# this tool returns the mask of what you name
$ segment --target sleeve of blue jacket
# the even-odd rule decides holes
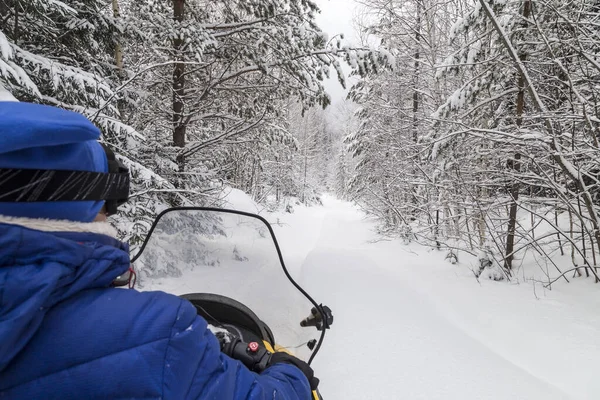
[[[182,301],[178,314],[172,329],[170,341],[165,355],[163,387],[164,398],[169,399],[258,400],[311,400],[311,393],[308,381],[301,371],[290,365],[284,364],[272,366],[259,375],[250,371],[238,361],[231,359],[220,352],[220,346],[217,339],[207,328],[207,322],[196,314],[196,309],[188,301]]]

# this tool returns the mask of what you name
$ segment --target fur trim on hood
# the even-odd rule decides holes
[[[80,222],[76,222],[65,220],[37,219],[18,217],[13,217],[0,215],[0,223],[16,225],[35,230],[47,232],[76,232],[100,234],[112,237],[113,238],[118,239],[116,229],[111,226],[109,222],[94,222],[88,223]]]

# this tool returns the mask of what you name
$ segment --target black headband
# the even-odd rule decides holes
[[[108,172],[111,174],[123,174],[127,175],[127,184],[126,191],[120,192],[116,199],[105,199],[105,208],[108,215],[112,215],[116,213],[119,206],[127,202],[129,195],[129,170],[122,163],[118,161],[114,152],[109,147],[102,143],[101,144],[104,150],[107,158],[108,168]]]
[[[43,202],[66,201],[100,201],[113,202],[121,204],[127,200],[129,195],[129,174],[125,167],[123,171],[112,173],[103,173],[83,171],[45,170],[15,169],[0,169],[0,202]]]

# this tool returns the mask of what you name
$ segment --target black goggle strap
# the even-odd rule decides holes
[[[20,203],[37,202],[80,201],[106,201],[108,214],[112,214],[108,208],[109,202],[114,209],[128,200],[129,192],[129,174],[126,168],[120,166],[118,172],[104,173],[81,171],[10,169],[0,169],[0,202],[16,202]]]
[[[120,162],[116,158],[115,154],[106,144],[100,143],[104,150],[107,158],[108,166],[108,173],[126,173],[129,177],[129,172],[127,168]],[[112,215],[116,213],[119,206],[123,204],[127,201],[129,194],[129,188],[128,186],[127,196],[123,198],[115,200],[113,199],[105,199],[105,208],[108,215]]]

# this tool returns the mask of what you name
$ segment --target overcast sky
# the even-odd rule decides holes
[[[355,34],[352,19],[357,6],[353,0],[315,0],[321,10],[321,14],[317,15],[317,23],[323,30],[328,33],[330,38],[339,33],[344,33],[345,41],[353,44],[357,44],[358,40]],[[332,78],[324,83],[325,87],[332,98],[332,102],[334,105],[346,97],[347,93],[338,82],[335,70],[331,69]],[[344,65],[344,70],[348,73],[350,68]],[[350,87],[349,81],[347,87]]]

